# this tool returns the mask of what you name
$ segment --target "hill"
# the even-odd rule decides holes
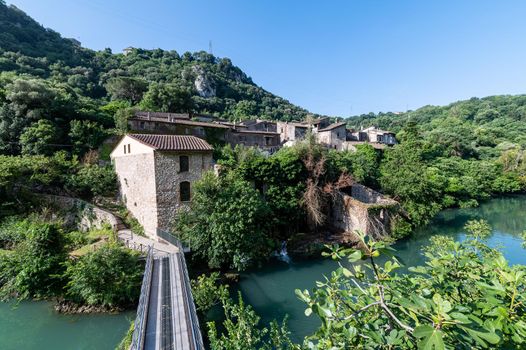
[[[13,152],[24,129],[41,120],[50,121],[44,126],[59,128],[63,138],[70,133],[72,120],[88,120],[106,127],[111,126],[113,116],[117,110],[129,107],[143,108],[167,112],[189,112],[219,115],[229,119],[235,119],[255,117],[278,120],[299,120],[305,118],[308,112],[269,92],[254,83],[251,78],[227,58],[218,58],[204,51],[180,54],[176,51],[152,50],[130,48],[124,53],[113,54],[110,49],[95,51],[82,47],[78,41],[64,38],[58,33],[39,24],[21,10],[0,0],[0,146],[4,151]]]
[[[416,124],[422,136],[431,143],[444,149],[446,155],[453,155],[465,158],[484,158],[500,155],[502,150],[514,146],[521,146],[526,149],[526,95],[503,95],[481,98],[472,98],[468,100],[460,101],[444,106],[425,106],[416,110],[403,113],[373,113],[347,118],[348,126],[356,128],[371,126],[376,126],[397,132],[399,132],[410,123]]]

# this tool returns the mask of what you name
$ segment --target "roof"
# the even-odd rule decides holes
[[[234,131],[238,133],[249,134],[262,134],[275,135],[279,135],[279,133],[277,132],[266,131],[252,130],[236,130]]]
[[[169,120],[172,119],[190,119],[190,115],[187,113],[178,113],[156,112],[142,111],[138,111],[136,112],[135,112],[134,116],[140,118],[161,118]]]
[[[195,136],[183,135],[169,135],[147,134],[128,134],[128,136],[157,150],[166,151],[212,151],[213,149],[206,141]]]
[[[380,129],[379,129],[374,126],[361,130],[361,132],[370,132],[380,134],[394,134],[393,132]]]
[[[184,125],[195,126],[207,127],[214,128],[229,129],[229,127],[225,125],[220,124],[213,122],[202,122],[182,119],[178,119],[168,120],[165,118],[151,117],[149,120],[144,117],[136,117],[138,116],[130,118],[132,121],[133,119],[143,121],[149,121],[165,123],[172,124]]]
[[[339,123],[334,123],[330,125],[323,129],[318,130],[318,132],[330,131],[331,130],[344,126],[346,126],[347,123],[345,122],[337,122]]]
[[[316,119],[311,122],[313,123],[311,124],[316,125],[329,118],[330,117],[323,117]]]

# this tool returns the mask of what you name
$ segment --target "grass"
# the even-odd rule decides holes
[[[131,322],[130,326],[125,336],[117,346],[115,349],[116,350],[127,350],[130,348],[132,340],[134,330],[135,322]]]
[[[97,247],[107,242],[112,242],[116,240],[115,234],[109,225],[105,225],[101,228],[93,228],[86,232],[86,239],[89,243],[82,246],[70,252],[70,256],[79,257],[97,249]]]

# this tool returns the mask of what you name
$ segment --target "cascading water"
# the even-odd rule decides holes
[[[287,243],[286,241],[282,241],[281,246],[281,248],[277,255],[277,258],[282,261],[288,263],[290,263],[291,260],[288,254],[287,249]]]

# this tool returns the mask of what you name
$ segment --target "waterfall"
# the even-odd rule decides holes
[[[287,249],[287,243],[286,241],[282,241],[281,246],[281,248],[277,255],[277,258],[282,261],[288,263],[290,263],[291,260],[288,254]]]

